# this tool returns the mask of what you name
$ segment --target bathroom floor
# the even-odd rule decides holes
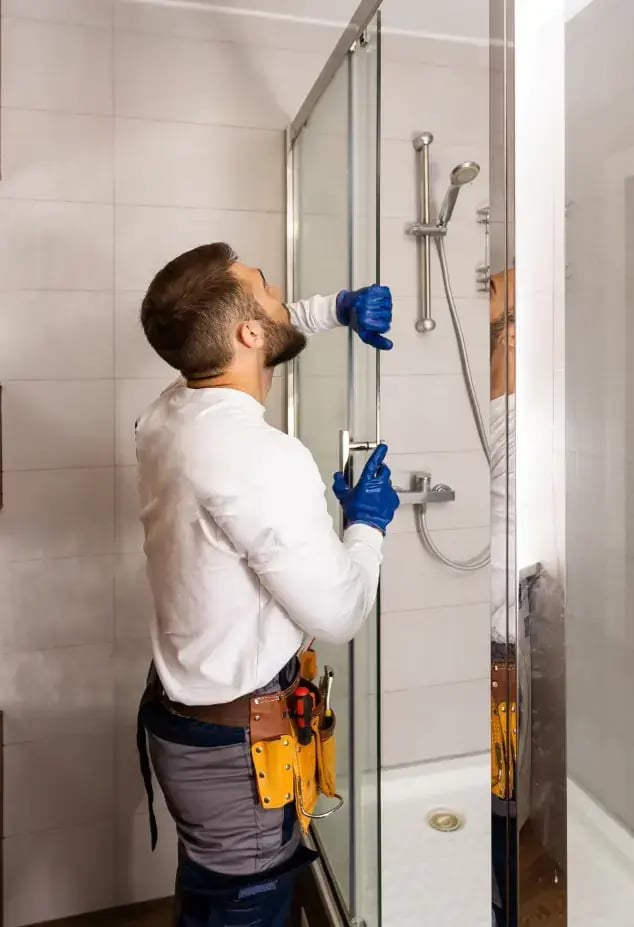
[[[55,927],[169,927],[172,923],[172,899],[166,899],[119,909],[114,911],[97,912],[61,920],[55,922]]]
[[[565,889],[563,883],[555,881],[556,868],[552,860],[544,850],[528,824],[522,831],[521,841],[522,849],[520,879],[520,889],[522,901],[521,927],[541,927],[546,924],[550,927],[565,927],[566,921],[565,898]]]

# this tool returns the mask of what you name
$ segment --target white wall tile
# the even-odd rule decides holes
[[[283,174],[284,138],[280,131],[187,124],[182,124],[119,118],[115,124],[116,201],[120,203],[281,212],[284,207]]]
[[[490,683],[488,678],[466,682],[432,686],[386,693],[383,700],[383,722],[382,729],[384,765],[388,767],[403,764],[481,752],[489,747]]]
[[[72,645],[105,642],[113,638],[113,561],[111,557],[83,557],[52,560],[37,560],[0,565],[1,584],[3,591],[3,619],[0,625],[0,652],[36,650]]]
[[[121,290],[145,291],[154,276],[166,263],[185,251],[201,244],[216,241],[229,241],[245,263],[261,267],[272,283],[284,281],[283,264],[284,223],[282,214],[239,212],[129,206],[117,206],[116,211],[117,240],[116,245],[116,289]]]
[[[338,94],[332,88],[328,95],[323,97],[321,105],[316,112],[299,143],[298,154],[301,211],[300,220],[307,215],[327,215],[339,222],[344,231],[347,226],[347,216],[349,188],[347,127],[348,123],[347,98],[344,86]]]
[[[269,394],[266,401],[266,408],[265,419],[270,425],[283,431],[285,430],[286,412],[286,392],[285,381],[283,377],[274,377]]]
[[[436,322],[436,328],[431,332],[419,333],[414,329],[417,318],[417,299],[400,297],[394,300],[393,319],[390,336],[394,342],[394,348],[382,355],[381,371],[383,376],[397,375],[436,374],[459,373],[461,369],[455,334],[446,301],[440,298],[432,299],[432,317]],[[458,299],[457,307],[468,351],[470,364],[473,370],[489,370],[489,344],[490,336],[488,299],[474,299]]]
[[[349,17],[346,7],[333,10],[334,20],[328,13],[328,19],[320,20],[314,17],[314,8],[309,13],[310,19],[302,20],[294,7],[288,19],[267,16],[260,2],[257,9],[240,7],[233,9],[227,5],[210,7],[203,4],[196,8],[171,7],[139,3],[134,0],[115,0],[115,23],[117,28],[129,31],[221,41],[277,49],[302,50],[312,53],[311,58],[317,58],[315,52],[320,52],[323,64],[334,47]],[[348,2],[351,14],[353,5]]]
[[[112,36],[110,30],[24,19],[6,18],[3,23],[2,46],[2,67],[3,103],[6,107],[81,113],[104,114],[112,112]]]
[[[7,472],[4,476],[4,506],[0,523],[0,560],[5,561],[112,553],[114,540],[113,497],[114,485],[112,468],[93,468],[65,470]]]
[[[4,837],[108,820],[114,811],[114,770],[112,760],[114,741],[110,728],[91,735],[62,737],[26,743],[7,745],[4,750],[4,793],[11,798],[7,803],[4,824]]]
[[[140,379],[134,380],[121,379],[116,381],[115,388],[115,454],[117,466],[136,466],[135,431],[135,423],[140,415],[161,393],[169,384],[171,380]]]
[[[140,321],[140,311],[144,292],[124,291],[115,294],[115,377],[129,379],[161,379],[167,381],[170,377],[175,380],[179,373],[164,362],[148,343]]]
[[[316,293],[326,294],[335,294],[349,285],[348,260],[347,228],[340,215],[301,215],[302,231],[302,248],[299,254],[295,284],[298,298],[306,298]]]
[[[465,604],[475,604],[487,601],[489,597],[489,573],[487,568],[469,573],[461,573],[451,570],[429,555],[411,534],[395,533],[387,536],[382,574],[381,597],[382,607],[385,612],[416,610],[435,607]],[[489,530],[483,528],[440,531],[433,532],[432,536],[435,542],[446,555],[457,560],[467,559],[482,551],[489,544]]]
[[[382,69],[382,133],[385,138],[411,139],[413,133],[431,130],[437,139],[446,144],[482,143],[488,138],[489,89],[487,69],[478,68],[466,69],[439,67],[401,62],[387,61]]]
[[[477,264],[483,260],[484,250],[484,237],[482,228],[473,217],[468,216],[462,221],[458,221],[449,228],[445,243],[453,295],[457,299],[489,298],[478,294],[475,269]],[[417,264],[415,240],[406,234],[405,229],[407,222],[401,219],[385,218],[381,222],[382,262],[381,267],[382,279],[392,290],[394,296],[416,297],[417,293]],[[445,298],[442,278],[434,248],[432,252],[431,290],[433,297]]]
[[[111,730],[113,715],[113,661],[111,644],[94,644],[4,655],[0,682],[0,696],[3,706],[5,744],[9,744],[68,736],[93,735],[95,731],[104,728]]]
[[[320,332],[317,337],[311,337],[306,348],[302,353],[299,360],[299,370],[300,382],[307,377],[331,377],[337,379],[341,382],[346,382],[348,375],[348,330],[341,327],[328,332]]]
[[[439,503],[427,506],[427,522],[431,529],[469,528],[487,526],[490,520],[490,471],[482,450],[464,452],[446,453],[398,454],[389,452],[389,465],[392,471],[392,481],[395,486],[410,489],[410,475],[416,472],[430,472],[433,485],[443,483],[453,488],[457,496],[453,502]],[[417,531],[413,507],[404,504],[398,509],[389,534],[404,531]]]
[[[338,460],[339,430],[347,426],[347,381],[339,377],[305,377],[301,378],[302,396],[300,403],[298,436],[321,458],[325,452],[333,462]]]
[[[174,889],[174,881],[177,864],[177,843],[174,824],[166,811],[159,811],[156,816],[159,830],[159,839],[156,851],[152,853],[150,845],[149,819],[143,815],[137,815],[127,818],[118,817],[116,836],[116,894],[117,904],[131,904],[151,899],[172,896]]]
[[[134,553],[142,550],[144,539],[143,530],[140,520],[140,509],[137,470],[137,466],[115,467],[115,544],[117,553]]]
[[[406,62],[457,68],[489,68],[489,51],[488,44],[472,45],[464,42],[448,40],[435,36],[408,35],[397,31],[392,32],[393,22],[389,11],[383,7],[382,48],[382,60]],[[430,7],[423,7],[426,16]],[[426,24],[423,31],[428,32],[430,28]]]
[[[3,294],[0,306],[0,367],[3,380],[36,380],[109,378],[113,371],[112,295],[108,293],[90,292],[54,292],[21,290]]]
[[[112,21],[112,5],[111,0],[3,0],[2,15],[8,17],[21,17],[31,19],[98,26],[109,26]]]
[[[118,32],[115,45],[115,107],[118,115],[183,122],[284,129],[295,114],[323,62],[322,56],[293,51],[278,50],[273,56],[267,48],[248,47],[232,43],[199,41],[180,37]]]
[[[52,469],[70,467],[112,466],[114,457],[114,441],[113,380],[58,381],[12,381],[6,384],[3,391],[4,466],[6,471]]]
[[[5,861],[6,927],[18,927],[109,907],[115,903],[115,823],[111,818],[105,822],[6,838],[4,845]]]
[[[141,815],[147,824],[148,805],[142,776],[140,772],[138,751],[136,741],[136,723],[116,725],[115,765],[115,782],[116,812],[124,826],[130,826],[130,818],[135,815]],[[165,810],[166,806],[163,793],[154,777],[154,807],[157,812]]]
[[[113,206],[99,205],[7,200],[0,200],[0,222],[4,231],[0,240],[0,278],[3,289],[112,290],[113,244]]]
[[[114,684],[115,710],[115,717],[117,725],[128,725],[134,723],[137,717],[138,705],[145,688],[148,671],[152,657],[152,649],[149,637],[144,639],[128,638],[118,638],[115,645]]]
[[[474,220],[476,210],[489,202],[489,149],[488,138],[477,143],[472,141],[457,145],[448,143],[441,136],[430,146],[430,189],[431,215],[434,222],[449,184],[450,173],[455,166],[467,160],[476,161],[480,167],[480,173],[474,181],[461,189],[449,229],[451,234],[458,223]],[[400,218],[411,222],[416,219],[418,153],[414,150],[411,139],[416,134],[413,130],[408,140],[384,138],[382,142],[381,155],[381,211],[384,218]]]
[[[468,681],[488,677],[490,669],[490,607],[486,602],[480,604],[391,613],[384,611],[382,615],[382,688],[387,692]]]
[[[147,638],[150,628],[150,620],[155,610],[146,571],[146,558],[142,551],[120,555],[116,560],[115,571],[115,637],[120,638]]]
[[[425,451],[457,451],[474,450],[480,446],[462,375],[417,376],[397,376],[385,377],[382,384],[383,436],[394,453],[411,453]],[[484,421],[488,422],[488,395],[490,390],[487,371],[473,375]]]
[[[63,200],[106,203],[112,202],[113,186],[113,123],[111,117],[70,114],[12,109],[5,109],[3,113],[2,150],[2,182],[0,186],[0,197]]]

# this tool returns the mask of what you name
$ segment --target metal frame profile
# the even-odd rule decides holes
[[[362,0],[356,10],[295,117],[286,130],[286,254],[285,285],[287,302],[295,298],[295,266],[296,260],[295,247],[296,243],[295,188],[295,168],[296,164],[295,143],[327,88],[344,62],[351,48],[359,39],[382,4],[383,0]],[[298,395],[299,387],[296,362],[291,362],[286,365],[285,377],[286,399],[286,432],[295,436],[297,429]],[[377,421],[377,441],[379,440]]]

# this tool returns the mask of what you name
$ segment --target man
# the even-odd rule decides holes
[[[508,676],[517,681],[521,724],[519,728],[519,754],[509,744],[506,716],[501,717],[494,749],[496,756],[506,756],[503,781],[494,786],[492,798],[492,832],[494,924],[517,927],[517,839],[518,809],[520,831],[528,814],[530,797],[530,646],[523,632],[517,641],[515,597],[515,545],[507,540],[515,538],[515,268],[491,275],[490,288],[490,362],[491,406],[490,429],[491,455],[491,546],[492,682],[497,683],[491,694],[496,707],[502,702],[515,708],[515,682],[511,683],[509,694]],[[512,769],[513,787],[508,791],[506,779]]]
[[[242,265],[226,243],[203,245],[176,258],[155,276],[142,303],[141,320],[150,345],[184,377],[153,403],[137,422],[137,456],[148,571],[155,604],[152,637],[155,672],[140,709],[139,746],[146,785],[151,789],[144,739],[147,729],[154,769],[177,827],[179,846],[177,927],[284,926],[288,916],[294,872],[313,858],[302,845],[293,801],[267,809],[266,783],[284,769],[259,770],[257,784],[250,745],[259,743],[264,717],[286,724],[297,675],[297,652],[312,638],[343,644],[356,634],[375,600],[384,533],[398,505],[381,444],[352,488],[336,473],[334,486],[347,526],[341,542],[326,509],[322,480],[310,454],[299,441],[265,424],[263,407],[274,367],[295,357],[305,347],[307,334],[348,324],[367,343],[383,350],[393,346],[383,335],[392,320],[390,290],[376,286],[331,297],[317,297],[286,307],[259,270]]]

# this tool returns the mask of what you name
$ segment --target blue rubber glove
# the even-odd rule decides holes
[[[399,498],[391,483],[389,469],[383,462],[388,449],[386,444],[379,444],[367,462],[356,485],[350,487],[343,473],[338,471],[334,476],[333,490],[342,507],[347,526],[362,523],[377,529],[385,534],[387,526],[392,520],[399,505]]]
[[[392,297],[388,287],[376,285],[372,285],[355,291],[344,290],[339,293],[336,300],[336,307],[337,317],[341,325],[348,326],[358,333],[363,342],[380,350],[390,350],[393,346],[393,342],[382,335],[390,329],[392,318]]]

